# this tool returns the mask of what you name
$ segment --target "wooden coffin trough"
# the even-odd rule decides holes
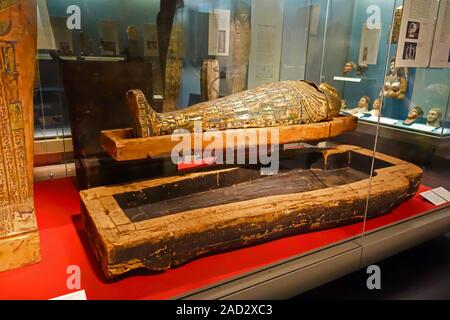
[[[334,149],[314,151],[293,151],[290,156],[281,160],[279,174],[271,176],[261,176],[258,166],[233,167],[210,171],[190,173],[183,176],[167,177],[118,186],[101,187],[81,192],[83,222],[91,245],[106,277],[114,277],[136,268],[146,268],[152,270],[162,270],[183,264],[199,256],[269,241],[282,237],[324,229],[361,221],[364,217],[367,200],[373,151],[353,146],[340,146]],[[385,214],[416,193],[421,182],[422,170],[414,165],[386,155],[376,154],[368,212],[369,218]]]
[[[101,144],[104,150],[113,158],[118,161],[140,160],[152,158],[170,157],[173,148],[180,142],[173,140],[171,135],[158,136],[145,138],[134,138],[134,133],[132,128],[127,129],[107,130],[101,132]],[[255,128],[250,129],[258,135],[260,131],[278,130],[280,145],[298,142],[312,142],[321,141],[338,136],[344,133],[352,131],[356,128],[358,119],[353,116],[350,115],[346,116],[340,116],[330,121],[319,122],[317,123],[286,126],[259,129]],[[226,141],[225,135],[232,133],[246,135],[246,129],[237,129],[235,130],[217,131],[223,135],[222,141]],[[211,142],[207,139],[203,139],[203,149]],[[191,134],[191,145],[194,145],[194,134]],[[265,138],[268,134],[262,134]],[[270,134],[268,138],[270,144]],[[247,144],[246,147],[252,147]]]

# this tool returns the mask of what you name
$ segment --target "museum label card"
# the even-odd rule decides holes
[[[85,290],[81,290],[76,292],[70,293],[65,295],[50,299],[48,300],[87,300],[86,294]]]
[[[369,121],[369,122],[373,122],[377,123],[378,121],[378,117],[376,116],[370,115],[372,116],[362,118],[362,120]]]
[[[248,79],[248,88],[254,88],[261,85],[277,81],[279,81],[280,72],[284,14],[283,15],[284,6],[284,2],[276,0],[257,0],[252,0],[251,13],[251,19],[252,33],[250,59]]]
[[[432,52],[431,58],[430,67],[434,67],[438,68],[443,67],[450,68],[450,0],[441,0],[438,14],[437,23]]]
[[[381,36],[381,29],[369,29],[366,23],[362,26],[362,32],[361,36],[359,56],[359,64],[377,65],[378,54]]]
[[[436,206],[439,206],[444,204],[447,202],[446,200],[442,198],[431,190],[421,193],[421,194],[423,197],[432,203]]]
[[[430,62],[430,58],[433,41],[433,35],[435,30],[436,18],[438,7],[438,0],[405,0],[403,8],[403,12],[396,58],[396,67],[428,67]]]
[[[448,202],[450,201],[450,192],[444,188],[442,187],[438,187],[440,188],[433,189],[433,192],[438,195],[442,198]]]
[[[99,28],[101,43],[101,51],[102,55],[106,55],[113,56],[119,55],[119,42],[118,29],[118,25],[117,21],[104,20],[99,22]]]
[[[230,34],[230,10],[219,9],[215,9],[209,13],[209,22],[208,45],[208,54],[215,56],[229,56]]]
[[[157,30],[157,26],[154,24],[144,24],[143,27],[144,49],[144,56],[149,57],[158,57],[159,55],[158,41]]]
[[[388,124],[393,125],[397,123],[399,121],[395,119],[381,117],[380,119],[380,123],[384,124]]]

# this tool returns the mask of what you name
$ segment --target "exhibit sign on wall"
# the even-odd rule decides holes
[[[431,58],[430,67],[435,67],[439,68],[444,67],[450,67],[450,0],[441,0],[438,14],[436,30]]]
[[[365,23],[362,28],[359,56],[359,64],[362,65],[362,64],[375,65],[377,64],[377,60],[380,43],[381,35],[381,29],[377,28],[371,28],[373,29],[368,28],[367,24]]]
[[[145,24],[143,25],[144,47],[144,56],[147,57],[158,57],[159,55],[158,42],[157,30],[157,26],[154,24]]]
[[[117,56],[119,53],[119,46],[118,29],[117,22],[115,21],[104,20],[99,22],[99,28],[101,40],[101,51],[102,55],[111,56]]]
[[[253,0],[252,5],[251,23],[252,27],[252,44],[251,48],[248,81],[248,88],[253,88],[265,84],[278,81],[280,76],[280,68],[283,28],[283,2],[276,0],[258,0],[257,5],[255,0]]]
[[[212,56],[229,56],[230,32],[230,10],[219,9],[215,9],[209,13],[209,23],[208,50],[208,54]]]
[[[433,41],[433,36],[436,24],[436,18],[438,7],[438,0],[405,0],[404,5],[398,46],[396,58],[396,67],[428,67],[430,62],[430,58]]]

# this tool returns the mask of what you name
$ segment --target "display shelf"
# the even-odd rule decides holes
[[[435,128],[422,124],[404,125],[402,120],[394,119],[385,117],[381,117],[373,116],[367,113],[360,113],[354,116],[360,120],[358,121],[376,125],[377,125],[379,121],[381,126],[390,127],[394,129],[401,130],[408,132],[436,137],[441,137],[443,138],[450,137],[450,129],[442,127]],[[346,111],[341,111],[341,114],[345,115],[349,113],[344,112]]]
[[[397,130],[401,130],[407,132],[411,132],[415,134],[425,135],[429,136],[446,138],[450,137],[450,129],[441,127],[437,128],[433,128],[425,125],[410,125],[412,126],[403,125],[402,120],[397,120],[389,118],[380,117],[380,125],[390,127]],[[358,117],[360,121],[365,122],[376,125],[378,121],[378,117]]]
[[[42,259],[40,263],[16,270],[0,273],[1,299],[48,299],[76,291],[67,288],[67,268],[74,265],[81,268],[81,289],[86,290],[87,299],[160,299],[194,297],[192,292],[217,292],[216,298],[221,298],[227,295],[224,291],[220,292],[226,282],[228,285],[239,284],[240,292],[246,291],[247,297],[281,298],[294,295],[356,269],[358,265],[349,266],[346,262],[341,265],[333,263],[347,254],[353,262],[359,256],[355,239],[359,238],[362,228],[362,223],[289,237],[263,244],[204,257],[180,267],[157,273],[136,272],[114,281],[107,281],[103,279],[97,262],[87,242],[86,236],[81,228],[79,200],[78,194],[71,179],[38,182],[35,186],[35,196],[36,210],[42,245]],[[425,219],[429,218],[438,219],[435,213],[423,213],[435,208],[418,194],[390,214],[367,221],[368,231],[417,217]],[[440,229],[424,228],[431,236],[450,228],[448,207],[441,207],[441,211],[446,210],[445,217],[439,220]],[[272,282],[263,282],[271,285],[273,290],[253,285],[247,280],[262,272]],[[296,276],[309,283],[305,288],[297,281],[279,282],[290,278],[278,275],[292,275],[293,268],[302,272]],[[420,233],[415,229],[407,234],[412,235]],[[291,269],[284,269],[291,262]],[[298,268],[297,262],[306,268]],[[421,186],[421,191],[429,189]]]

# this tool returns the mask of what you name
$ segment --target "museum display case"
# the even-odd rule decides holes
[[[446,11],[450,1],[436,0],[426,9],[426,1],[366,0],[139,0],[128,3],[120,1],[37,0],[37,69],[34,90],[34,118],[27,121],[34,129],[35,169],[35,189],[35,203],[43,256],[41,263],[16,271],[22,274],[0,273],[0,280],[8,289],[8,298],[48,299],[75,291],[67,286],[68,268],[78,267],[83,276],[82,287],[88,299],[231,299],[291,297],[373,263],[450,230],[449,194],[450,186],[450,70],[443,58]],[[36,291],[24,296],[23,287],[27,281],[33,281]]]

